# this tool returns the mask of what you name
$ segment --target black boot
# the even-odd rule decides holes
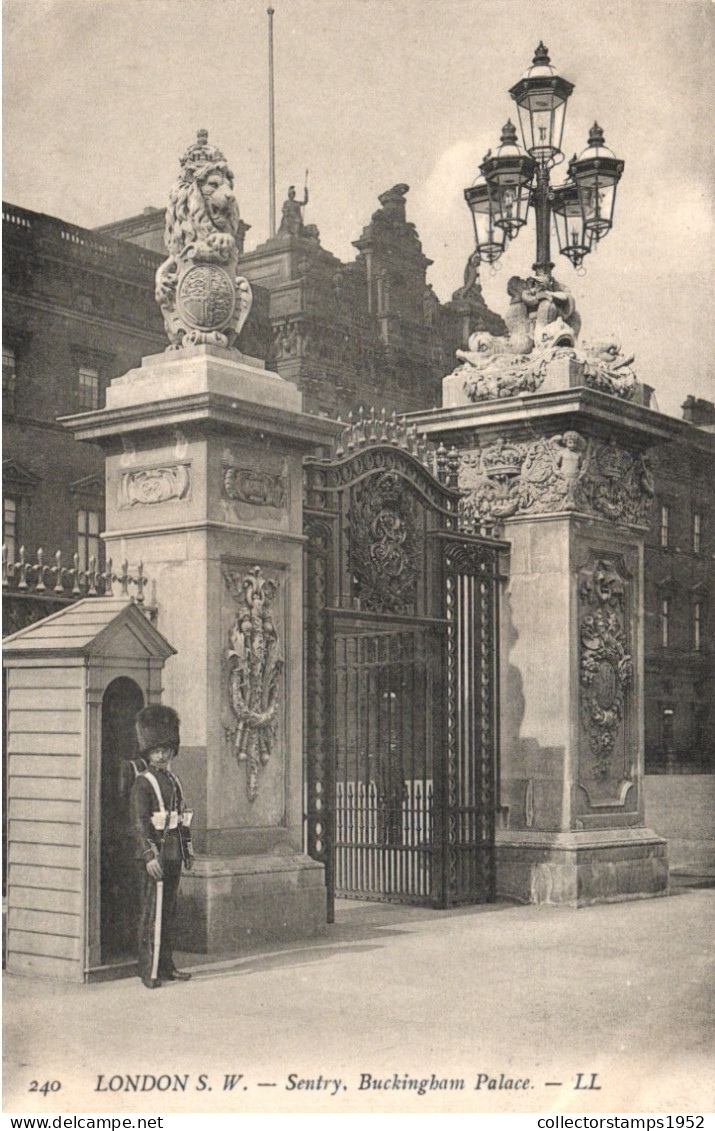
[[[163,971],[161,974],[162,979],[168,981],[187,981],[191,979],[192,975],[185,971],[180,971],[174,967],[168,971]]]

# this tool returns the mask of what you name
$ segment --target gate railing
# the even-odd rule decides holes
[[[305,581],[306,851],[325,864],[329,910],[336,896],[447,906],[491,900],[494,894],[494,837],[498,774],[498,604],[502,556],[507,547],[496,528],[462,514],[457,483],[461,458],[457,450],[430,446],[404,418],[360,411],[343,426],[333,458],[310,458],[304,463],[306,558]],[[388,722],[379,722],[377,699],[395,698],[398,713]],[[376,642],[391,639],[393,651],[384,656]],[[394,745],[400,756],[393,760],[382,751]]]
[[[87,568],[81,568],[79,555],[75,552],[71,559],[71,565],[64,565],[62,551],[58,551],[53,555],[52,564],[46,563],[43,548],[38,548],[34,562],[29,558],[25,546],[20,547],[18,561],[14,563],[9,556],[7,545],[2,546],[2,591],[29,592],[39,595],[51,593],[55,596],[75,598],[114,595],[113,586],[118,585],[122,596],[129,596],[129,585],[137,586],[136,602],[143,603],[146,580],[143,575],[143,564],[139,562],[136,576],[130,574],[127,560],[121,564],[119,573],[114,573],[112,560],[108,559],[105,570],[100,570],[95,555],[90,556]]]
[[[428,902],[430,898],[433,845],[433,781],[404,781],[400,798],[384,797],[376,783],[337,781],[335,789],[335,885],[342,897],[366,899],[403,899],[409,895],[413,902]]]

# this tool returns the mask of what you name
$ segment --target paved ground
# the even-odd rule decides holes
[[[711,968],[715,890],[682,881],[669,897],[579,909],[498,905],[447,912],[364,904],[340,904],[338,923],[323,939],[210,962],[200,956],[184,956],[194,980],[147,992],[136,979],[86,986],[61,985],[5,975],[5,1111],[91,1112],[254,1111],[324,1112],[484,1112],[497,1111],[704,1112],[713,1107]],[[61,1089],[46,1097],[30,1090],[33,1082],[60,1081]],[[423,1092],[400,1085],[424,1080]],[[225,1077],[243,1075],[227,1089]],[[380,1080],[388,1087],[359,1087]]]

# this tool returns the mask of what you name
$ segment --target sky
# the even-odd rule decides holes
[[[277,213],[290,183],[302,192],[307,168],[310,200],[303,219],[320,227],[322,245],[344,260],[355,258],[353,242],[378,206],[377,195],[399,181],[410,185],[406,208],[433,263],[426,276],[443,302],[462,284],[464,265],[474,245],[471,219],[463,197],[487,149],[497,147],[504,122],[518,119],[508,89],[525,73],[542,39],[559,74],[575,84],[566,115],[563,148],[567,159],[583,149],[595,119],[626,168],[617,195],[614,228],[585,262],[582,276],[552,248],[556,277],[572,289],[583,320],[582,340],[618,339],[642,381],[655,387],[659,409],[677,416],[686,394],[714,399],[712,310],[713,156],[715,5],[707,0],[274,0]],[[250,225],[248,251],[268,237],[268,4],[237,0],[3,0],[3,199],[89,228],[165,204],[178,170],[178,158],[203,126],[234,169],[242,218]],[[494,268],[482,267],[483,294],[493,310],[506,312],[508,276],[530,273],[536,250],[533,217]],[[555,184],[565,176],[565,164],[553,172]]]

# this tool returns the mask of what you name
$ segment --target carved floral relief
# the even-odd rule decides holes
[[[227,693],[230,722],[226,729],[233,750],[239,763],[245,763],[247,797],[252,803],[258,795],[260,768],[266,765],[275,751],[284,662],[280,640],[273,616],[273,603],[278,592],[278,581],[264,577],[262,568],[257,565],[245,573],[224,571],[225,583],[237,607],[228,634],[228,646],[225,653],[229,671]]]
[[[626,597],[626,582],[617,561],[599,557],[591,566],[580,572],[580,591],[581,611],[579,628],[580,648],[581,724],[587,738],[590,756],[590,772],[585,776],[599,780],[621,776],[623,767],[614,767],[614,751],[623,727],[626,698],[633,676],[633,659],[629,648]]]

